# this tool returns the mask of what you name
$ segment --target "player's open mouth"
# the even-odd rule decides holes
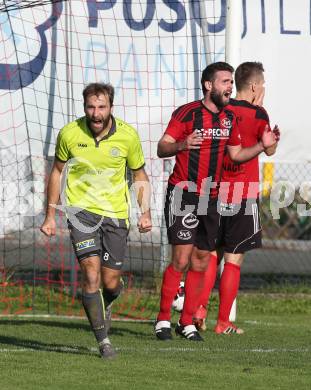
[[[226,98],[230,98],[231,94],[231,92],[225,92],[224,95]]]
[[[102,123],[102,120],[91,120],[91,123],[98,126],[101,125],[102,125],[103,121]]]

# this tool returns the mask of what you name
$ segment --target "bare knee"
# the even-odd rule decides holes
[[[179,272],[183,272],[187,271],[188,268],[190,263],[191,254],[193,247],[192,243],[187,245],[177,245],[173,246],[172,255],[172,264],[175,270]]]
[[[101,275],[103,288],[111,290],[114,290],[118,288],[120,284],[121,272],[121,271],[108,268],[104,267],[102,267],[101,271]]]
[[[88,258],[81,261],[80,266],[81,264],[82,276],[82,287],[83,291],[90,293],[93,293],[97,291],[100,287],[101,276],[100,275],[100,261],[98,257],[94,256],[95,257]]]
[[[242,265],[244,258],[244,254],[240,253],[229,253],[225,252],[224,257],[225,262],[233,263],[234,264],[240,266]]]
[[[192,252],[191,259],[191,269],[195,271],[202,272],[206,271],[210,258],[210,252],[206,250],[201,250],[196,247],[194,247]]]

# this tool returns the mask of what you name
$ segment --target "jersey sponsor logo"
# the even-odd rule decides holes
[[[226,128],[230,129],[232,126],[231,120],[227,118],[223,118],[225,119],[222,119],[221,123],[223,127],[224,126]]]
[[[208,129],[207,130],[207,135],[210,139],[210,137],[215,138],[225,138],[229,137],[230,134],[229,129],[225,128],[226,129],[218,128],[210,128]]]
[[[86,148],[88,145],[84,143],[78,143],[78,147],[81,148]]]
[[[183,217],[182,221],[182,225],[187,228],[190,229],[192,229],[198,226],[199,222],[198,218],[193,214],[191,213],[189,213]]]
[[[110,155],[113,157],[118,157],[120,156],[120,152],[119,148],[115,147],[114,147],[110,149]]]
[[[230,129],[226,128],[210,128],[206,129],[196,129],[195,131],[200,134],[204,138],[223,139],[227,139],[230,135]]]
[[[107,171],[103,169],[97,169],[93,168],[91,169],[87,169],[86,172],[87,175],[107,175]]]
[[[238,172],[242,171],[242,167],[241,164],[237,163],[225,162],[223,164],[223,168],[225,171],[232,172]]]
[[[92,239],[84,240],[84,241],[76,243],[75,245],[76,247],[76,251],[80,251],[87,248],[94,247],[95,245],[95,240],[94,238]]]
[[[182,240],[187,240],[191,239],[192,235],[192,233],[190,231],[186,230],[180,230],[179,232],[178,230],[177,237]]]

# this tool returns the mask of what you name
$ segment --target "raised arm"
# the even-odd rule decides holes
[[[242,163],[248,161],[253,158],[260,154],[260,153],[273,147],[277,144],[277,138],[276,134],[272,131],[270,131],[268,125],[267,125],[264,131],[261,139],[258,143],[253,146],[244,148],[240,145],[233,146],[229,145],[227,146],[229,155],[232,160],[236,162]]]
[[[164,134],[158,143],[157,153],[158,157],[162,158],[166,157],[170,157],[174,156],[179,152],[192,149],[199,149],[203,141],[203,138],[200,132],[195,131],[190,134],[187,138],[182,141],[177,141],[171,136],[167,134]]]
[[[44,221],[40,229],[45,235],[50,236],[54,236],[56,232],[55,213],[55,209],[54,205],[58,203],[60,195],[60,182],[61,174],[65,164],[55,158],[51,173],[49,179],[47,190],[47,199],[46,216]]]

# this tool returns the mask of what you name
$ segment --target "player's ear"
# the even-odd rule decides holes
[[[206,81],[205,80],[204,85],[207,91],[210,91],[212,88],[212,82],[210,81]]]

